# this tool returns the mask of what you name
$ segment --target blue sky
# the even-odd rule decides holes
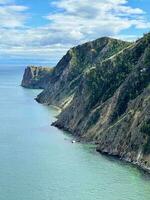
[[[43,65],[55,65],[70,47],[104,36],[109,36],[119,38],[125,40],[134,40],[142,36],[142,35],[150,30],[150,9],[149,0],[0,0],[0,65],[9,63],[10,64],[26,65],[30,64]]]

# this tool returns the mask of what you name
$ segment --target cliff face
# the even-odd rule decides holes
[[[146,36],[117,54],[95,65],[95,67],[90,69],[85,73],[82,81],[79,85],[78,89],[74,98],[67,108],[58,116],[58,120],[54,124],[55,126],[69,131],[84,140],[89,141],[95,141],[98,145],[97,150],[104,153],[117,156],[146,168],[150,168],[150,85],[150,35],[146,35]]]
[[[25,71],[21,85],[22,86],[27,88],[40,89],[44,89],[47,85],[51,76],[51,74],[53,70],[52,68],[30,66],[26,68]]]
[[[69,50],[65,56],[59,62],[54,69],[51,80],[50,79],[49,85],[46,90],[45,90],[37,97],[37,101],[41,103],[54,104],[61,107],[62,108],[66,107],[72,100],[80,82],[82,81],[84,74],[87,70],[94,67],[96,63],[100,63],[101,61],[106,59],[113,55],[115,53],[116,53],[130,45],[130,43],[114,39],[108,38],[100,38],[100,39],[80,45]]]
[[[150,34],[148,34],[134,43],[128,43],[118,40],[107,38],[102,38],[92,42],[81,45],[70,50],[68,52],[62,59],[54,69],[49,80],[48,85],[44,91],[36,98],[38,102],[56,105],[62,107],[62,111],[59,115],[57,121],[52,124],[70,132],[82,140],[95,142],[97,145],[97,150],[103,153],[109,154],[134,163],[142,167],[150,170]]]

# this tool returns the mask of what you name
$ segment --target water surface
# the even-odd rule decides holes
[[[50,126],[51,122],[55,120],[55,116],[58,112],[53,108],[48,107],[35,103],[34,98],[40,92],[37,90],[31,90],[25,89],[19,86],[22,76],[23,71],[16,68],[0,68],[0,200],[150,200],[150,179],[148,175],[141,172],[136,168],[118,161],[112,160],[97,153],[87,145],[77,143],[72,145],[71,138],[58,129]]]

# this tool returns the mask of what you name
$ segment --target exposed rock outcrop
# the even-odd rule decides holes
[[[42,89],[46,88],[47,85],[51,76],[52,70],[53,72],[53,68],[43,67],[30,66],[26,68],[25,71],[21,85],[22,86],[27,88],[38,89]]]
[[[62,111],[59,115],[57,121],[53,123],[53,125],[70,132],[74,135],[85,141],[92,141],[96,143],[98,151],[107,154],[117,156],[120,158],[136,164],[146,169],[150,170],[150,34],[144,35],[144,37],[133,43],[126,42],[109,38],[103,38],[73,48],[67,52],[67,53],[57,65],[52,72],[48,80],[46,89],[37,97],[37,101],[41,103],[52,104],[61,107]]]

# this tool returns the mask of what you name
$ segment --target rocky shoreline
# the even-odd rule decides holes
[[[150,173],[150,167],[145,166],[142,162],[134,161],[128,158],[125,158],[121,157],[117,154],[115,154],[115,155],[109,152],[102,151],[97,148],[94,149],[101,154],[105,155],[106,156],[115,157],[113,158],[118,159],[130,164],[135,166],[141,170],[146,171],[144,172]],[[93,142],[86,141],[79,137],[75,135],[75,133],[70,130],[67,129],[62,126],[59,126],[54,122],[50,125],[53,126],[63,131],[65,131],[74,136],[74,137],[77,142],[93,144],[98,145],[98,142],[96,141],[91,141]]]
[[[95,147],[95,150],[101,154],[105,155],[106,156],[112,157],[118,160],[118,159],[130,164],[135,166],[136,167],[140,169],[138,170],[142,170],[148,173],[150,173],[150,167],[146,167],[143,163],[135,161],[130,160],[132,159],[126,158],[124,158],[117,155],[119,154],[114,155],[114,154],[108,152],[102,151]],[[65,129],[63,126],[59,126],[54,122],[50,125],[53,126],[63,131],[65,131],[70,134],[74,136],[75,141],[82,143],[86,143],[98,145],[98,142],[96,141],[89,142],[81,139],[80,137],[74,135],[76,134],[70,131],[72,130]]]
[[[46,74],[36,73],[36,79],[37,87],[45,89],[36,98],[37,102],[48,105],[55,105],[61,109],[56,121],[52,125],[69,132],[75,137],[82,141],[91,142],[95,142],[97,146],[97,151],[106,154],[114,156],[138,166],[145,170],[150,171],[150,52],[150,34],[147,35],[133,43],[123,41],[105,37],[70,49],[67,53],[52,70],[46,69]],[[24,75],[23,82],[27,82],[26,86],[30,88],[35,87],[35,77],[31,71],[38,71],[38,68],[31,67],[29,75],[26,69]]]

